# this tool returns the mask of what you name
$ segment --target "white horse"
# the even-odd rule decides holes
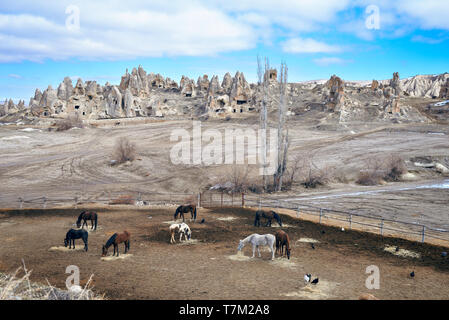
[[[170,225],[169,229],[171,234],[171,238],[170,243],[172,243],[176,242],[175,239],[175,234],[177,231],[180,235],[179,243],[180,242],[182,242],[182,236],[184,235],[185,242],[186,241],[191,239],[191,231],[189,227],[186,223],[182,222],[184,223],[178,223]]]
[[[270,234],[266,234],[262,235],[255,233],[242,240],[240,240],[238,248],[239,252],[247,243],[251,243],[253,252],[252,258],[256,257],[255,256],[255,251],[257,247],[259,257],[261,257],[259,246],[267,246],[271,249],[272,256],[271,260],[273,260],[275,255],[274,247],[276,239],[274,235]]]

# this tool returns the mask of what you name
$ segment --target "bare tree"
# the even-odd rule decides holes
[[[288,129],[285,128],[286,101],[288,73],[288,69],[287,65],[283,62],[281,66],[279,77],[279,90],[280,98],[279,96],[278,117],[278,146],[277,154],[278,158],[277,169],[274,175],[274,180],[273,182],[275,191],[281,191],[282,187],[282,179],[285,173],[287,164],[287,156],[289,144],[288,135]]]
[[[262,92],[262,96],[260,112],[260,118],[259,125],[260,131],[262,136],[259,139],[259,147],[261,148],[260,153],[262,157],[263,173],[263,182],[264,190],[268,189],[267,188],[267,177],[266,173],[267,163],[267,134],[266,136],[267,128],[267,120],[268,122],[267,109],[268,93],[269,87],[268,70],[270,69],[269,64],[269,60],[265,56],[265,64],[263,69],[262,64],[260,57],[258,55],[257,59],[258,67],[258,85]]]
[[[124,137],[120,137],[116,142],[113,152],[113,157],[117,164],[119,164],[123,163],[127,161],[132,161],[135,159],[136,155],[136,148],[135,144],[129,141],[128,138]]]

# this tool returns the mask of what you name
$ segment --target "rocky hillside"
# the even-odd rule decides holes
[[[11,99],[0,106],[0,116],[4,122],[20,119],[53,118],[64,118],[76,112],[83,120],[131,117],[183,117],[188,118],[211,117],[244,117],[258,112],[261,94],[258,86],[247,82],[243,73],[237,71],[233,77],[227,72],[221,82],[218,76],[203,75],[195,81],[185,76],[178,82],[158,74],[148,73],[140,66],[124,74],[119,85],[107,83],[103,86],[94,81],[85,81],[78,79],[74,86],[72,80],[67,76],[55,90],[50,86],[42,92],[37,88],[27,108],[22,100],[16,106]],[[449,74],[445,73],[437,76],[418,76],[400,81],[398,73],[394,73],[391,80],[377,81],[373,79],[372,84],[347,82],[334,75],[327,81],[311,81],[299,83],[289,83],[288,88],[288,115],[292,116],[316,109],[326,112],[327,116],[341,122],[357,120],[363,121],[372,120],[423,121],[429,120],[407,104],[404,99],[408,97],[438,98],[445,99],[449,97]],[[268,70],[266,75],[270,83],[269,105],[276,109],[279,93],[276,69]]]

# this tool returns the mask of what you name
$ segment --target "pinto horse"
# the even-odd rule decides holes
[[[130,234],[126,229],[123,233],[119,234],[117,233],[113,234],[102,248],[102,257],[106,256],[108,252],[108,248],[112,245],[114,246],[114,250],[113,255],[113,257],[117,251],[117,256],[118,258],[119,254],[118,244],[124,242],[125,246],[125,254],[129,251],[130,247]]]
[[[79,216],[77,220],[76,224],[78,228],[84,228],[84,226],[85,224],[87,228],[88,227],[87,220],[91,220],[91,225],[92,223],[91,229],[94,229],[94,223],[95,225],[95,231],[97,228],[97,222],[98,218],[97,213],[89,211],[83,211]],[[83,220],[83,223],[81,227],[81,224],[81,220]]]
[[[182,216],[183,222],[185,221],[184,214],[188,212],[192,213],[191,214],[191,221],[192,219],[196,222],[197,210],[195,205],[180,205],[176,210],[174,216],[174,220],[176,220],[178,216],[178,215]]]
[[[182,240],[182,236],[184,235],[184,238],[186,241],[191,239],[191,231],[189,227],[186,223],[182,222],[184,223],[178,224],[174,224],[170,225],[169,229],[171,236],[170,243],[174,243],[176,242],[175,237],[175,233],[178,232],[180,236],[179,242],[183,241]]]
[[[275,235],[276,237],[276,253],[280,253],[281,257],[283,257],[284,253],[284,248],[285,246],[285,251],[288,259],[290,259],[290,254],[291,250],[289,237],[287,233],[286,233],[282,230],[278,230]]]
[[[67,232],[64,242],[66,248],[69,244],[69,249],[72,249],[72,242],[73,244],[73,249],[75,249],[75,239],[80,239],[81,237],[85,245],[84,248],[87,253],[88,249],[88,232],[83,229],[79,230],[71,229]]]
[[[267,221],[266,226],[270,226],[271,228],[272,220],[273,219],[275,219],[282,228],[282,222],[280,216],[275,212],[271,210],[269,211],[258,210],[257,212],[256,210],[254,226],[260,226],[260,221],[261,217],[262,217],[268,220]]]

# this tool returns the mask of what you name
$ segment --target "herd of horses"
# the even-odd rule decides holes
[[[64,242],[65,247],[69,246],[69,249],[72,249],[72,243],[75,250],[75,239],[82,239],[84,243],[84,249],[87,253],[88,249],[88,232],[84,230],[84,226],[88,227],[87,221],[91,220],[91,229],[96,231],[98,223],[98,217],[97,213],[90,211],[83,211],[79,216],[76,222],[76,226],[82,229],[70,229],[67,233]],[[118,246],[121,242],[125,244],[125,254],[129,251],[130,247],[130,240],[131,236],[129,232],[125,230],[123,233],[115,233],[110,237],[106,243],[102,248],[102,256],[106,256],[108,252],[108,249],[112,244],[114,247],[113,257],[116,253],[119,257],[119,251]],[[83,224],[80,222],[83,221]]]
[[[289,260],[291,249],[289,235],[282,230],[278,230],[275,235],[269,234],[260,235],[256,233],[252,234],[239,242],[238,251],[242,250],[245,245],[249,243],[252,245],[253,253],[252,257],[254,258],[256,248],[260,258],[260,246],[268,246],[272,254],[272,260],[277,252],[282,258],[285,254]],[[83,211],[77,218],[76,225],[78,229],[70,229],[67,233],[64,242],[65,247],[69,246],[69,249],[75,249],[75,239],[82,239],[84,243],[84,250],[88,252],[88,233],[84,228],[85,225],[89,229],[88,221],[91,221],[91,230],[96,230],[98,223],[98,216],[96,212],[88,211]],[[182,242],[183,235],[185,241],[191,240],[191,232],[190,228],[185,222],[185,218],[184,214],[190,212],[191,214],[191,221],[196,221],[197,215],[197,209],[195,205],[182,205],[177,208],[174,214],[174,221],[181,217],[183,222],[171,224],[169,228],[170,236],[170,243],[176,243],[175,234],[179,233],[179,242]],[[102,256],[107,256],[109,247],[114,246],[113,256],[119,256],[119,244],[124,243],[125,255],[130,249],[130,244],[131,234],[126,230],[121,233],[114,233],[102,247]],[[267,219],[265,226],[271,227],[273,218],[282,228],[282,222],[280,216],[272,210],[268,211],[258,210],[255,214],[254,226],[261,227],[261,218]],[[273,248],[276,247],[276,252]]]

